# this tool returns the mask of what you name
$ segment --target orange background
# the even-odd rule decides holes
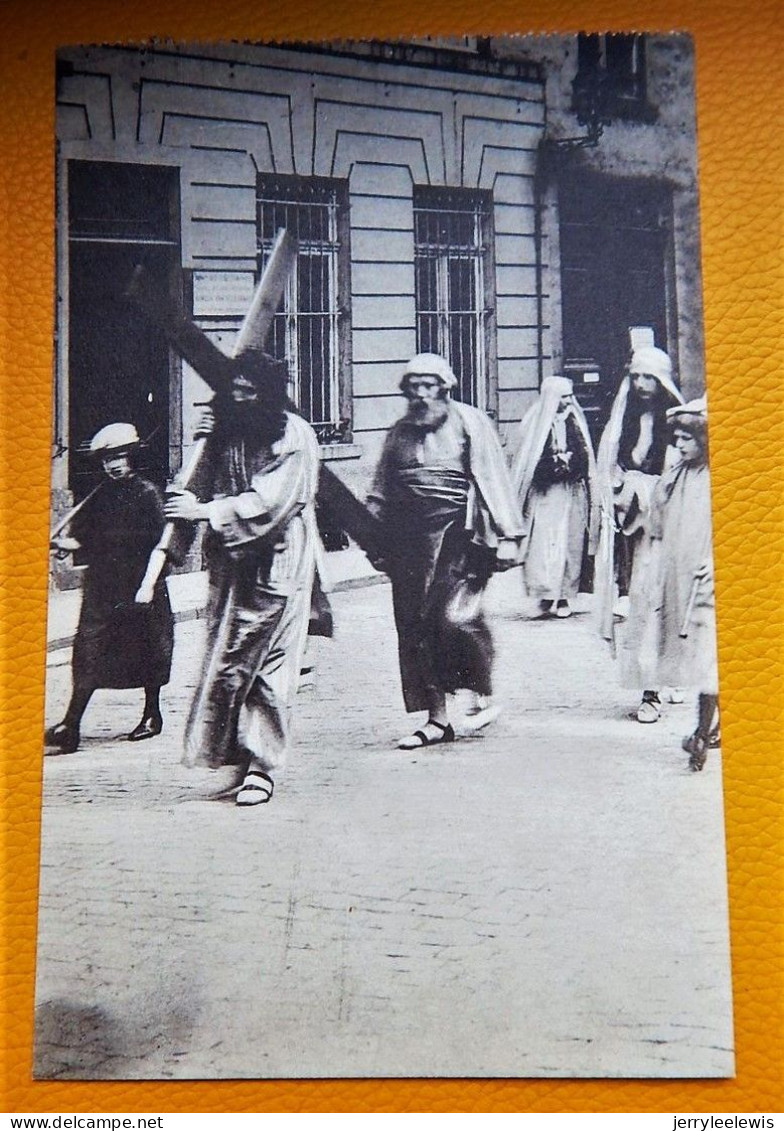
[[[782,813],[782,580],[782,294],[782,16],[778,0],[693,0],[570,0],[484,0],[480,3],[348,0],[342,4],[315,1],[161,0],[4,0],[0,5],[0,217],[3,258],[0,307],[3,545],[2,751],[5,797],[3,945],[3,1110],[7,1112],[475,1111],[562,1112],[782,1112],[782,1043]],[[725,748],[724,752],[738,1076],[730,1081],[455,1080],[87,1083],[31,1082],[31,1067],[45,638],[53,309],[53,161],[54,51],[59,44],[163,38],[181,40],[342,37],[641,29],[689,29],[696,37],[708,382],[710,393]]]

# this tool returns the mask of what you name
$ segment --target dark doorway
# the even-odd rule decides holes
[[[133,424],[146,444],[141,453],[141,465],[150,478],[163,485],[177,456],[180,437],[172,431],[171,419],[180,419],[171,398],[179,396],[179,361],[171,352],[164,338],[122,297],[136,265],[143,264],[153,288],[165,301],[181,303],[178,170],[166,167],[72,161],[68,168],[69,242],[69,485],[77,501],[93,486],[95,469],[85,449],[92,435],[107,423],[124,420]]]
[[[672,202],[669,187],[657,182],[616,178],[583,172],[564,177],[559,183],[564,373],[574,379],[576,394],[585,409],[596,441],[630,354],[630,327],[650,327],[657,346],[666,350],[670,345],[673,313],[668,310],[667,266],[670,252]]]

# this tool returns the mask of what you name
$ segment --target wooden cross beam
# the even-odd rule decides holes
[[[281,230],[239,334],[233,357],[227,357],[197,325],[152,294],[142,268],[136,268],[125,296],[160,330],[172,346],[215,392],[227,390],[238,369],[238,363],[246,349],[261,349],[270,328],[296,253],[296,244]],[[372,559],[380,557],[382,546],[379,523],[364,505],[328,467],[322,465],[319,482],[318,503]],[[168,557],[181,558],[180,546],[185,544],[188,535],[180,523],[169,523],[151,558],[146,577],[140,588],[138,600],[152,599],[152,592]],[[177,478],[180,487],[192,487],[198,483],[204,462],[204,444],[197,441],[190,459]],[[289,410],[298,411],[290,402]]]

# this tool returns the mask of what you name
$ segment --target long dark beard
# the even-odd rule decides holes
[[[642,397],[631,383],[626,407],[633,407],[637,415],[646,412],[662,413],[677,402],[661,384],[657,382],[656,389],[650,397]]]
[[[447,419],[449,412],[448,402],[444,399],[430,402],[410,402],[408,411],[405,419],[407,424],[426,432],[432,432],[437,430]]]
[[[236,402],[230,398],[215,399],[214,408],[216,422],[215,436],[222,443],[245,441],[266,446],[270,446],[283,436],[286,425],[286,416],[284,410],[261,402]]]

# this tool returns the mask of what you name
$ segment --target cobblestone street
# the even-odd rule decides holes
[[[139,745],[121,740],[141,714],[141,691],[98,692],[85,717],[79,752],[45,760],[38,980],[38,1077],[145,1078],[335,1076],[728,1076],[733,1070],[720,755],[713,751],[703,774],[689,774],[679,739],[694,727],[693,694],[650,727],[629,720],[636,696],[618,688],[612,660],[596,637],[584,596],[572,620],[534,620],[523,606],[519,571],[494,579],[488,596],[498,651],[496,670],[501,719],[481,735],[425,751],[396,751],[396,740],[413,728],[402,710],[389,586],[376,584],[335,594],[336,640],[319,646],[316,685],[300,692],[296,745],[271,805],[241,811],[230,801],[200,800],[179,760],[184,719],[198,669],[204,621],[178,623],[173,680],[164,691],[165,733]],[[48,721],[59,719],[71,687],[67,651],[50,655]]]

